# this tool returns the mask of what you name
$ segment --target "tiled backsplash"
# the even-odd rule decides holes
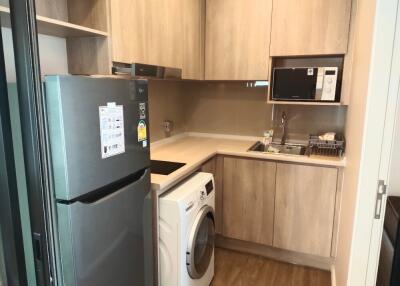
[[[288,114],[288,125],[289,139],[300,139],[301,135],[331,131],[336,132],[344,132],[346,117],[346,107],[326,106],[270,105],[266,103],[266,87],[247,87],[247,83],[243,82],[185,82],[155,81],[149,83],[150,120],[151,136],[152,142],[166,137],[161,123],[166,119],[174,122],[174,129],[171,135],[187,132],[194,132],[254,136],[262,136],[264,130],[275,127],[278,137],[279,135],[279,126],[282,110]]]

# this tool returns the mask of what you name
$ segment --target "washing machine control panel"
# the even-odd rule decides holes
[[[213,180],[210,180],[205,186],[205,188],[200,191],[200,200],[203,200],[207,198],[210,193],[212,193],[214,190],[214,184]]]

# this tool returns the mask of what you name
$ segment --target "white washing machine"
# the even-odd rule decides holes
[[[214,180],[212,175],[207,173],[196,173],[165,194],[160,197],[159,204],[159,238],[160,282],[161,286],[208,286],[211,282],[214,275],[214,248],[215,226],[214,216],[215,200]]]

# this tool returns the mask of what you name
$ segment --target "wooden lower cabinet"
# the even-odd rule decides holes
[[[223,197],[222,206],[223,236],[236,239],[267,245],[272,245],[273,235],[275,184],[276,163],[263,160],[259,160],[229,157],[225,157],[223,167]]]
[[[325,257],[330,257],[332,240],[337,186],[338,170],[335,168],[279,163],[277,164],[274,233],[273,246],[284,249]]]

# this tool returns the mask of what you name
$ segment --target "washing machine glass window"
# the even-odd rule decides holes
[[[213,255],[214,248],[215,232],[215,228],[214,213],[213,209],[209,206],[204,206],[199,212],[195,220],[190,233],[188,246],[187,257],[187,269],[190,276],[194,279],[198,279],[202,277],[206,272],[208,268]]]

